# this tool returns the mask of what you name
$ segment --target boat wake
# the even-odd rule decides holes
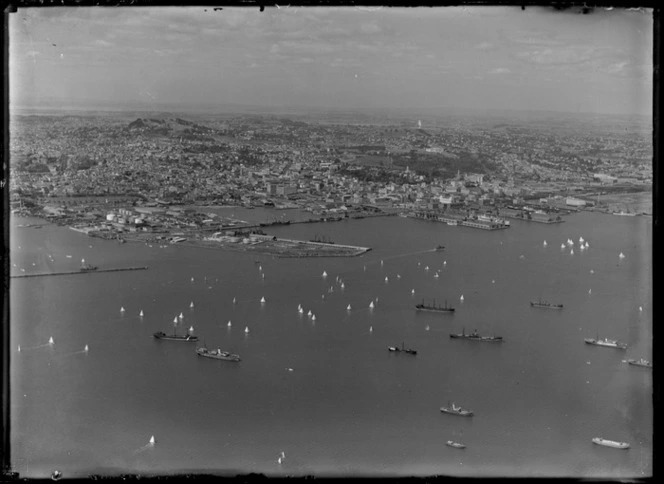
[[[145,445],[137,449],[133,452],[134,454],[135,455],[154,448],[155,446],[155,441],[154,436],[152,436],[149,442]]]

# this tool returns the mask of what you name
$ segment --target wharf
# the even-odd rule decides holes
[[[501,217],[530,222],[549,224],[562,223],[566,221],[561,218],[557,219],[541,219],[529,218],[521,216],[502,213],[500,215]]]
[[[89,274],[105,272],[131,271],[140,270],[146,270],[149,268],[146,266],[140,266],[138,267],[112,268],[106,269],[102,269],[83,271],[74,271],[58,272],[48,273],[26,274],[15,275],[9,276],[13,278],[42,277],[47,276],[71,275],[84,274]]]

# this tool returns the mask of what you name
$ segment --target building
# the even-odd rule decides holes
[[[585,206],[587,202],[584,200],[573,197],[567,197],[566,200],[566,205],[576,207],[581,207]]]

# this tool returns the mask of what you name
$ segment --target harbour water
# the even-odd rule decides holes
[[[386,217],[328,223],[267,227],[267,234],[309,240],[319,233],[337,242],[374,248],[370,253],[354,258],[281,259],[249,254],[172,246],[125,244],[91,238],[63,227],[15,228],[34,219],[13,218],[11,236],[12,274],[76,270],[82,258],[99,267],[149,266],[149,270],[10,280],[12,462],[22,477],[47,477],[57,468],[66,477],[111,473],[169,474],[177,472],[264,473],[269,475],[370,476],[450,475],[456,476],[641,477],[652,474],[653,424],[652,371],[623,363],[628,358],[652,358],[652,218],[579,213],[560,224],[547,225],[513,221],[511,229],[491,232],[397,217]],[[183,312],[179,334],[191,326],[208,348],[220,348],[242,356],[239,364],[196,357],[195,344],[153,340],[151,333],[173,329],[173,318]],[[282,216],[279,210],[216,209],[258,223]],[[464,329],[505,338],[501,344],[476,343],[448,338]],[[423,298],[456,306],[454,314],[418,313],[413,306]],[[630,345],[626,351],[585,345],[584,337],[620,339]],[[450,401],[476,412],[473,418],[461,418],[439,412]],[[592,445],[593,436],[631,443],[627,451]],[[540,298],[565,305],[560,312],[531,308],[529,301]],[[416,356],[388,352],[386,347],[403,343],[419,352]],[[466,444],[464,451],[446,446],[448,439]],[[568,239],[574,240],[574,253],[559,246]],[[590,242],[590,249],[579,250],[579,236]]]

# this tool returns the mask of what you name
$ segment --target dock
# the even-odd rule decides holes
[[[49,273],[23,274],[9,276],[13,278],[42,277],[49,276],[72,275],[89,274],[107,272],[130,271],[142,270],[146,270],[149,268],[146,266],[142,266],[138,267],[112,268],[106,269],[102,269],[83,271],[80,270],[76,271],[57,272]]]

